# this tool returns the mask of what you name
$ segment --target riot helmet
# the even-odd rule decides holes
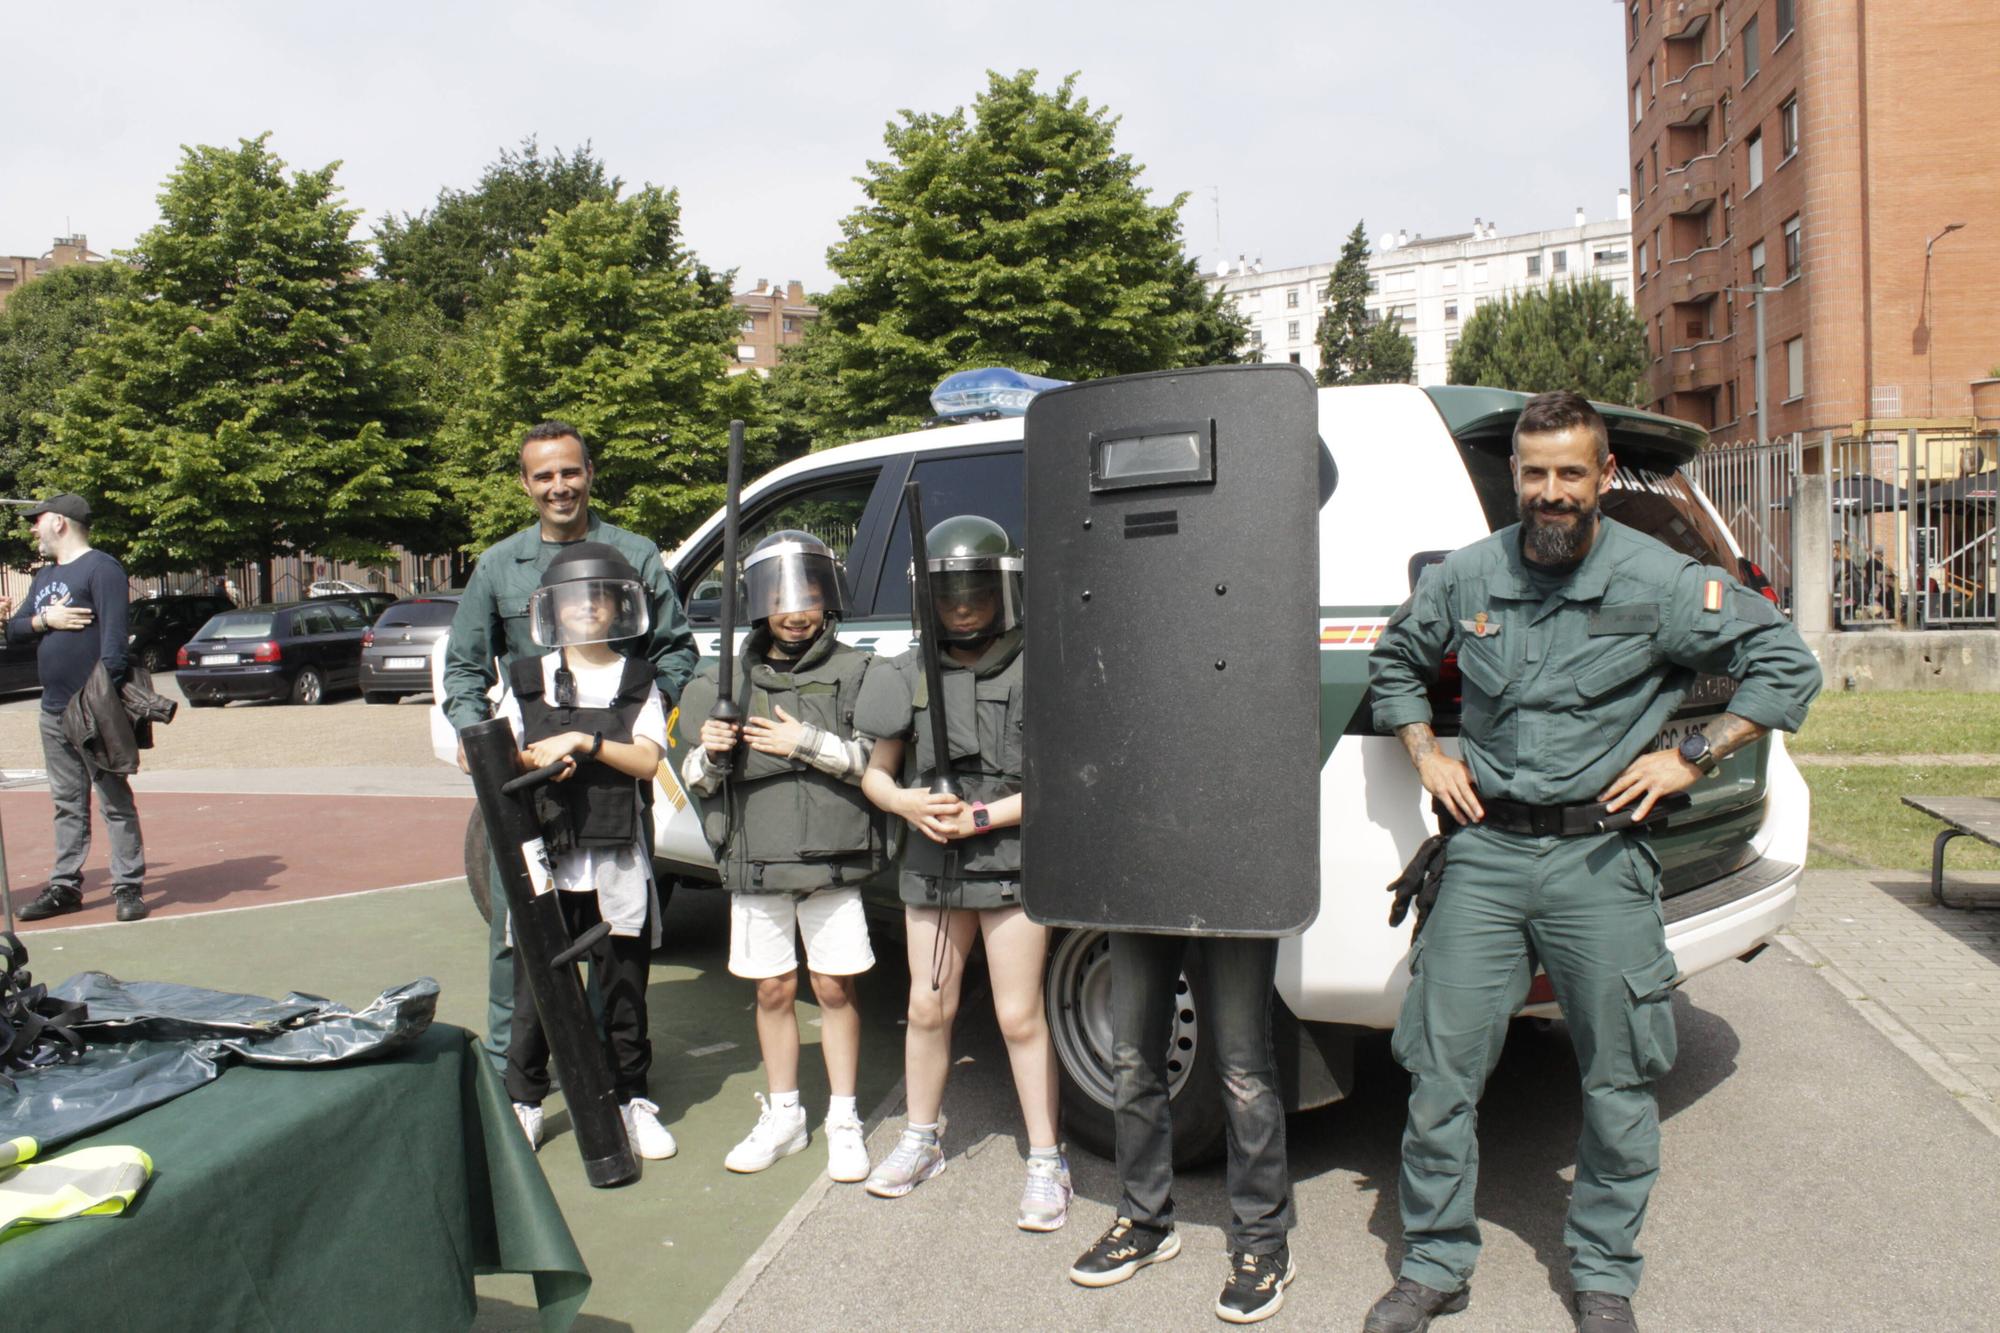
[[[787,529],[776,531],[761,540],[743,563],[744,595],[747,618],[754,621],[798,611],[822,609],[829,618],[841,618],[847,609],[844,569],[829,547],[820,539],[802,530]]]
[[[941,642],[979,643],[1023,624],[1024,560],[1001,525],[984,516],[965,514],[945,519],[931,528],[926,537],[927,565]]]
[[[642,637],[651,628],[649,602],[637,571],[623,555],[607,544],[582,541],[562,549],[549,564],[529,602],[530,638],[545,649]]]

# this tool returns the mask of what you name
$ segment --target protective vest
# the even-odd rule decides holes
[[[768,755],[742,745],[735,755],[735,772],[717,797],[704,802],[703,824],[728,890],[747,893],[804,893],[828,886],[858,885],[881,868],[883,841],[878,816],[857,784],[824,773],[804,761]],[[738,705],[744,718],[774,718],[779,707],[793,718],[843,738],[853,735],[855,706],[872,656],[841,643],[831,632],[823,634],[790,670],[782,670],[765,660],[770,634],[762,624],[747,637],[737,668]],[[690,683],[680,711],[685,725],[696,732],[711,708],[717,685],[712,669]]]
[[[543,784],[535,788],[536,814],[552,857],[576,848],[627,848],[639,837],[639,823],[635,787],[650,792],[650,786],[599,762],[579,762],[576,773],[564,782]],[[546,698],[541,657],[518,658],[509,665],[510,687],[522,712],[524,743],[528,744],[570,731],[601,734],[606,741],[629,742],[654,680],[652,664],[640,657],[625,657],[618,694],[608,708],[564,707]]]
[[[136,1146],[110,1145],[78,1149],[47,1159],[14,1165],[34,1155],[34,1139],[16,1139],[7,1144],[0,1158],[9,1164],[0,1167],[0,1239],[12,1234],[16,1227],[55,1222],[73,1217],[111,1215],[123,1212],[150,1177],[153,1165],[149,1156]]]
[[[942,676],[952,770],[965,800],[991,804],[1022,789],[1023,636],[1018,630],[998,638],[974,667],[961,667],[947,656]],[[982,909],[1014,901],[1021,871],[1021,828],[1017,824],[942,846],[903,827],[901,862],[904,901],[942,902],[949,893],[953,904]],[[928,787],[936,768],[928,690],[918,647],[894,663],[909,679],[913,702],[912,721],[906,738],[903,786]]]

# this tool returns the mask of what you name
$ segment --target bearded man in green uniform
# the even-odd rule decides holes
[[[1458,829],[1448,841],[1441,889],[1411,957],[1412,978],[1392,1047],[1412,1079],[1399,1189],[1406,1245],[1398,1282],[1367,1314],[1366,1333],[1416,1333],[1437,1314],[1465,1309],[1480,1240],[1475,1215],[1477,1101],[1539,962],[1553,983],[1580,1065],[1584,1113],[1566,1230],[1578,1325],[1590,1333],[1637,1329],[1630,1301],[1642,1274],[1637,1239],[1658,1167],[1659,1133],[1653,1083],[1673,1065],[1675,1038],[1670,999],[1678,968],[1666,945],[1657,862],[1643,829],[1601,830],[1610,813],[1645,822],[1658,802],[1696,785],[1724,757],[1775,729],[1797,730],[1821,681],[1816,662],[1775,606],[1720,569],[1706,566],[1598,513],[1617,471],[1602,418],[1580,395],[1561,391],[1532,398],[1515,424],[1513,466],[1521,520],[1426,570],[1369,659],[1376,728],[1401,737],[1427,791]],[[1652,748],[1698,671],[1726,675],[1740,682],[1725,716],[1675,751]],[[1456,651],[1463,679],[1462,762],[1438,747],[1426,693],[1446,652]]]
[[[452,620],[444,672],[444,715],[458,731],[492,716],[490,691],[516,658],[545,653],[530,637],[529,602],[551,560],[566,547],[584,540],[614,547],[638,571],[652,616],[643,655],[652,662],[664,705],[671,711],[700,658],[657,545],[638,534],[607,524],[590,511],[590,488],[595,476],[589,449],[576,427],[562,421],[545,421],[526,431],[519,450],[520,484],[537,510],[537,523],[489,547],[480,557]],[[514,989],[505,900],[497,895],[490,905],[488,1054],[502,1070],[511,1033]]]

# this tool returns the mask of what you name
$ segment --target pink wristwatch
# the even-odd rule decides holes
[[[970,806],[973,816],[973,821],[975,828],[983,830],[990,828],[991,824],[989,809],[985,803],[975,800]]]

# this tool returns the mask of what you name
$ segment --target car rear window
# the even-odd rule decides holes
[[[449,625],[455,613],[458,603],[439,599],[427,599],[397,603],[384,610],[376,624],[378,628],[400,626],[428,626]]]
[[[241,639],[266,638],[272,636],[274,619],[270,613],[237,613],[216,616],[206,623],[195,637],[205,639]]]

